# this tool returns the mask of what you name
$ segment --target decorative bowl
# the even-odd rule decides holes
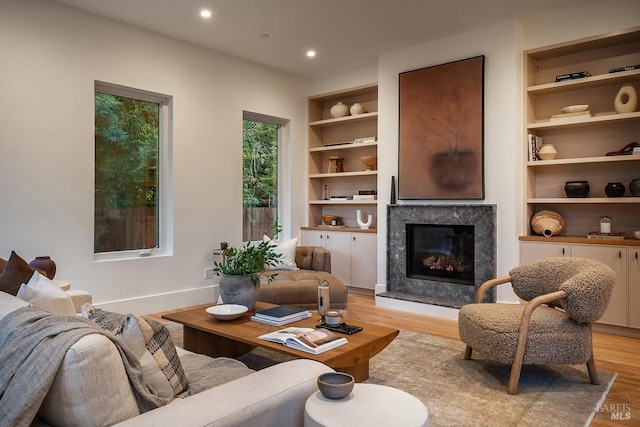
[[[562,113],[570,113],[586,111],[588,109],[589,105],[570,105],[572,106],[567,106],[561,109]]]
[[[340,216],[330,215],[323,215],[322,218],[324,224],[327,225],[332,225],[330,221],[334,220],[336,221],[336,225],[339,224],[342,218]]]
[[[590,188],[588,181],[566,181],[564,188],[567,197],[572,198],[584,198],[588,196]]]
[[[638,231],[634,231],[634,237],[639,240],[640,240],[640,230]]]
[[[248,311],[248,309],[246,306],[234,304],[222,304],[206,308],[206,312],[212,315],[215,319],[220,320],[226,321],[235,319],[239,317],[244,313]]]
[[[355,382],[354,377],[348,374],[340,372],[330,372],[319,375],[317,379],[317,384],[319,389],[323,396],[330,399],[340,399],[349,395],[353,389]]]
[[[625,185],[619,182],[612,182],[605,185],[605,194],[609,197],[622,197],[625,193],[626,190]]]
[[[367,171],[371,171],[376,169],[377,163],[377,156],[362,156],[361,159],[360,157],[361,161],[365,166]]]

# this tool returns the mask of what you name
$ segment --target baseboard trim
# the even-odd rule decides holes
[[[640,329],[611,325],[598,323],[594,323],[591,329],[595,332],[606,333],[604,334],[618,335],[633,338],[640,338]]]
[[[104,310],[119,313],[131,313],[139,315],[154,313],[197,305],[217,301],[219,291],[217,285],[214,285],[201,288],[195,288],[159,294],[148,295],[132,298],[113,301],[101,302],[94,302],[94,306]]]

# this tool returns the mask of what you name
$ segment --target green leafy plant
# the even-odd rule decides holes
[[[276,253],[274,250],[277,246],[270,241],[262,241],[258,244],[247,242],[240,248],[228,248],[225,252],[225,260],[221,262],[214,261],[213,271],[218,275],[237,275],[250,276],[256,286],[260,279],[261,274],[265,276],[270,283],[275,277],[275,274],[271,275],[263,274],[268,266],[276,266],[282,257],[282,254]]]

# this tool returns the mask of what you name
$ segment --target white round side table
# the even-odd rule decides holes
[[[309,397],[305,404],[304,427],[312,427],[356,426],[363,425],[369,426],[429,427],[428,411],[425,405],[415,397],[403,391],[387,386],[357,383],[350,395],[342,399],[329,399],[323,396],[319,391]]]

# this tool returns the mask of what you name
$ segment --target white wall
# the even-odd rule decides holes
[[[70,281],[73,288],[90,290],[96,303],[119,302],[106,306],[122,311],[145,313],[210,301],[217,297],[212,286],[216,280],[203,280],[203,269],[213,262],[212,252],[221,240],[237,246],[241,240],[241,123],[243,110],[290,119],[290,156],[294,159],[306,159],[305,113],[308,82],[300,78],[72,9],[54,2],[42,0],[3,0],[0,15],[0,257],[7,259],[12,249],[29,261],[38,255],[49,255],[58,263],[57,279]],[[173,95],[173,144],[174,248],[172,256],[107,262],[93,262],[93,91],[94,79],[137,88]],[[293,195],[305,194],[305,161],[291,161]],[[294,204],[291,223],[285,225],[296,232],[305,222],[305,205]]]
[[[211,281],[202,280],[203,269],[212,263],[211,251],[223,240],[237,245],[241,239],[240,146],[242,110],[290,119],[292,200],[306,200],[306,139],[305,124],[306,96],[378,81],[380,86],[379,165],[380,195],[378,249],[378,281],[384,283],[386,275],[386,204],[389,199],[390,175],[397,175],[397,73],[481,54],[486,55],[485,140],[486,200],[478,203],[498,204],[498,274],[503,274],[517,262],[517,236],[521,234],[522,195],[521,50],[640,25],[638,0],[585,1],[580,7],[504,23],[381,55],[377,67],[369,67],[311,82],[257,65],[88,14],[45,0],[3,0],[0,12],[0,257],[7,259],[12,248],[27,259],[46,254],[58,261],[58,278],[71,281],[73,287],[91,290],[97,303],[119,302],[108,306],[121,311],[144,313],[209,301],[215,298]],[[93,259],[93,80],[101,80],[174,96],[174,254],[168,257],[97,263]],[[304,203],[294,203],[289,227],[293,234],[306,222]],[[508,290],[500,290],[499,299],[508,301],[515,299]]]
[[[636,0],[613,0],[609,2],[586,1],[577,8],[559,9],[550,14],[530,16],[514,21],[506,22],[381,55],[378,66],[379,102],[379,150],[378,171],[380,204],[378,208],[378,283],[384,285],[386,280],[386,206],[390,197],[390,176],[397,176],[398,154],[398,73],[485,54],[485,201],[450,200],[441,203],[476,203],[497,204],[497,275],[505,274],[519,262],[518,236],[525,233],[522,200],[524,180],[522,162],[523,157],[522,88],[522,50],[564,42],[640,25],[640,3]],[[313,82],[314,94],[372,82],[369,70],[355,70],[354,72]],[[498,287],[498,300],[504,302],[518,301],[509,286]],[[415,203],[419,202],[399,201],[399,203]]]
[[[379,162],[379,200],[383,201],[378,210],[379,230],[386,230],[386,204],[390,199],[390,176],[397,176],[398,154],[398,73],[481,55],[485,56],[485,86],[484,111],[485,200],[399,201],[404,204],[497,204],[497,263],[498,273],[503,273],[517,263],[517,243],[514,237],[517,232],[517,208],[520,203],[519,187],[514,184],[513,177],[519,174],[518,166],[521,154],[521,144],[517,143],[521,131],[520,120],[521,90],[520,86],[521,62],[517,44],[519,27],[512,21],[432,42],[379,56],[379,158],[385,159],[383,163]],[[378,279],[386,278],[386,262],[380,262],[386,258],[386,241],[379,237],[378,260]],[[498,296],[502,300],[510,300],[509,294]]]

